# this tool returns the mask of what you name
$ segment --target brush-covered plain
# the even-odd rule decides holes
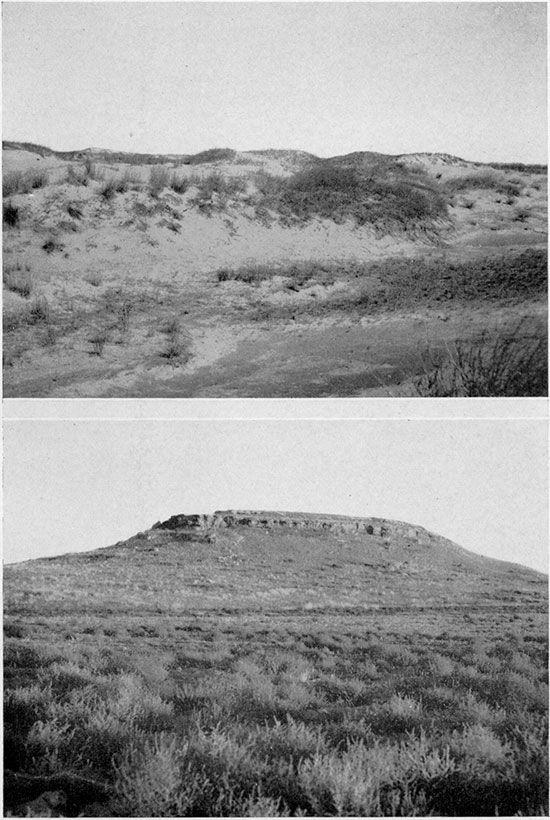
[[[449,548],[426,547],[418,557],[407,542],[388,547],[372,538],[262,533],[251,536],[238,527],[212,544],[188,541],[163,532],[152,543],[148,533],[101,551],[16,565],[5,569],[5,803],[8,816],[237,816],[522,816],[547,814],[547,577],[516,566],[487,561]]]

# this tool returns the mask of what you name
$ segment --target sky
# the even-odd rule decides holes
[[[3,3],[3,139],[37,142],[59,150],[99,147],[136,152],[193,153],[214,147],[230,147],[240,150],[273,148],[300,149],[325,157],[361,150],[395,154],[421,151],[450,153],[474,161],[546,162],[546,3],[451,2],[403,3],[121,2]]]
[[[230,508],[311,512],[390,518],[420,525],[475,552],[523,564],[547,573],[548,513],[548,428],[545,419],[456,419],[273,419],[152,419],[5,420],[4,425],[4,561],[10,563],[30,558],[100,548],[128,538],[177,513],[208,513]]]

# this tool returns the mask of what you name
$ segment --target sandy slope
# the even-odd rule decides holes
[[[132,189],[105,201],[99,194],[101,180],[78,186],[64,181],[70,162],[18,150],[4,151],[4,174],[39,167],[48,170],[49,185],[9,199],[20,211],[19,226],[4,231],[4,267],[31,281],[31,294],[23,297],[12,286],[4,289],[4,313],[11,317],[22,314],[33,300],[46,298],[49,310],[48,322],[16,327],[5,335],[4,391],[6,396],[197,395],[366,395],[383,390],[394,394],[397,381],[406,383],[417,370],[419,341],[475,336],[481,326],[495,328],[528,315],[539,328],[544,324],[543,303],[484,307],[447,304],[442,310],[360,317],[340,311],[331,316],[302,315],[305,302],[324,304],[350,289],[350,281],[314,282],[293,292],[279,276],[257,287],[240,282],[217,282],[216,270],[256,262],[282,264],[316,259],[326,263],[435,255],[444,260],[467,259],[546,245],[546,179],[538,174],[501,172],[502,179],[520,180],[523,192],[511,202],[494,191],[479,188],[453,195],[447,220],[440,220],[430,229],[379,235],[371,227],[316,219],[288,228],[270,213],[260,219],[249,199],[254,190],[254,173],[260,169],[276,175],[290,175],[305,160],[298,152],[238,153],[231,162],[179,167],[176,174],[195,180],[212,172],[228,177],[239,176],[246,181],[246,191],[223,204],[215,193],[206,211],[192,204],[198,188],[193,184],[183,195],[167,189],[154,200],[145,184],[151,170],[146,166],[96,165],[105,177],[129,170],[135,181]],[[443,156],[414,155],[405,161],[423,165],[431,175],[444,178],[485,173],[488,169]],[[162,325],[175,317],[181,325],[180,340],[190,355],[171,362],[162,357],[167,338]],[[97,330],[110,322],[109,338],[100,356],[95,355],[90,339]],[[116,309],[125,298],[133,304],[128,328],[116,326]],[[274,308],[289,308],[284,316]]]

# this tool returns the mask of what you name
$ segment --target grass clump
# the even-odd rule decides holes
[[[149,187],[151,195],[155,198],[159,196],[163,189],[169,186],[171,182],[170,172],[168,168],[164,166],[158,166],[156,165],[151,167],[150,172]]]
[[[110,339],[110,335],[107,329],[101,328],[97,328],[90,333],[87,339],[92,348],[92,354],[102,357],[105,345]]]
[[[185,193],[189,187],[189,180],[185,177],[178,176],[176,173],[173,173],[169,181],[169,187],[175,192],[179,194]]]
[[[197,178],[191,181],[195,184],[198,190],[191,200],[191,204],[207,215],[217,211],[224,211],[231,199],[236,199],[246,191],[246,182],[243,178],[237,177],[225,177],[219,173],[215,172],[206,176]]]
[[[440,193],[426,180],[397,165],[382,169],[365,169],[326,164],[306,168],[287,179],[270,178],[265,174],[257,175],[256,181],[261,197],[260,205],[276,211],[287,221],[307,221],[315,217],[330,219],[339,223],[349,218],[359,225],[370,224],[380,232],[405,229],[410,226],[419,227],[446,215],[446,205]]]
[[[512,197],[519,196],[522,190],[522,184],[518,181],[513,182],[504,180],[502,177],[492,173],[480,173],[449,179],[442,185],[442,189],[449,193],[455,193],[474,189],[487,190],[493,190],[500,194]]]
[[[27,264],[24,268],[19,264],[14,265],[4,265],[3,270],[3,283],[7,290],[17,293],[24,298],[28,298],[32,291],[32,281],[30,275],[30,268]]]
[[[118,193],[123,193],[127,191],[129,187],[129,182],[127,177],[124,175],[120,177],[111,177],[102,184],[99,189],[99,194],[104,200],[109,201]]]
[[[45,240],[42,245],[42,249],[49,254],[59,251],[63,250],[63,244],[58,241],[55,235],[49,235]]]
[[[29,189],[34,190],[47,186],[49,179],[48,174],[46,170],[35,170],[27,172],[24,176],[24,183]]]
[[[283,265],[273,265],[266,263],[251,263],[237,268],[221,267],[216,273],[216,282],[237,281],[257,285],[264,281],[268,281],[278,276],[286,280],[286,287],[290,290],[298,290],[308,284],[320,284],[326,286],[333,284],[338,274],[338,266],[328,263],[311,260]]]
[[[89,284],[93,287],[99,287],[103,281],[102,277],[100,273],[96,271],[92,271],[84,275],[83,279]]]
[[[29,193],[33,190],[45,187],[48,183],[49,179],[47,171],[43,169],[37,169],[25,172],[19,171],[7,172],[3,177],[3,197],[8,197],[17,194],[22,194]]]
[[[22,192],[23,182],[23,173],[20,171],[15,171],[4,173],[2,181],[3,197],[5,198]]]
[[[15,227],[18,225],[20,217],[20,212],[18,207],[11,202],[11,200],[3,205],[3,224],[11,228]]]
[[[67,183],[76,186],[86,186],[91,178],[85,167],[72,165],[67,165],[67,178],[66,176]]]
[[[220,268],[216,273],[216,278],[219,283],[230,281],[237,281],[249,284],[260,284],[262,281],[271,279],[277,273],[277,269],[268,264],[248,264],[235,269],[224,267]]]
[[[187,339],[184,336],[179,319],[175,316],[168,319],[163,325],[162,330],[166,337],[166,342],[160,353],[161,358],[168,360],[173,364],[182,364],[189,360],[189,351]]]
[[[38,296],[32,299],[28,307],[28,323],[33,325],[40,324],[46,324],[50,321],[51,315],[50,307],[47,298],[44,296]]]
[[[446,347],[445,354],[436,357],[428,348],[423,364],[425,373],[414,381],[417,394],[424,397],[479,397],[544,396],[548,394],[548,352],[546,338],[527,334],[520,323],[510,335],[502,335],[492,342],[484,335],[476,345],[459,341]]]

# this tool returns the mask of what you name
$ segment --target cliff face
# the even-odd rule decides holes
[[[400,536],[425,545],[432,543],[435,537],[423,528],[400,522],[377,518],[355,518],[333,515],[301,513],[227,510],[206,514],[176,515],[163,522],[158,522],[153,526],[152,530],[168,530],[176,532],[181,536],[187,535],[200,537],[215,536],[216,530],[234,527],[245,527],[269,529],[287,528],[295,530],[314,530],[350,534],[357,533],[382,537]]]

